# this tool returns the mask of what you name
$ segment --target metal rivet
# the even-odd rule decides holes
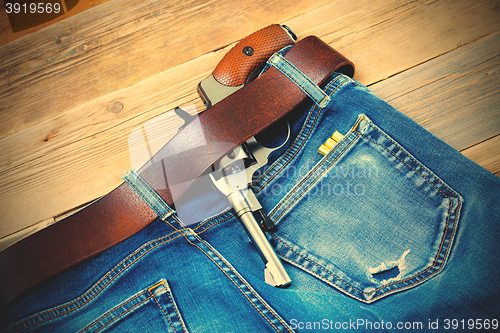
[[[252,56],[254,53],[254,49],[252,47],[248,46],[247,46],[243,49],[243,53],[248,56]]]

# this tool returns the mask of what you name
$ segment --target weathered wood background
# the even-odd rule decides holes
[[[171,137],[182,122],[171,110],[178,105],[195,104],[200,112],[203,106],[196,95],[196,84],[208,75],[225,53],[239,40],[251,33],[272,23],[282,23],[291,27],[300,39],[308,35],[318,36],[356,63],[357,71],[355,78],[437,136],[491,172],[500,174],[500,0],[388,0],[384,1],[312,0],[260,1],[238,0],[145,1],[119,0],[101,1],[81,0],[73,11],[44,26],[13,34],[9,27],[4,7],[0,9],[0,156],[0,249],[28,234],[57,221],[71,211],[105,194],[121,183],[123,174],[131,168],[128,140],[131,131],[149,119],[162,114],[169,119],[163,140]]]

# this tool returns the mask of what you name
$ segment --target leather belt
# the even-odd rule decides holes
[[[287,114],[308,98],[304,92],[272,66],[260,77],[199,115],[199,122],[191,122],[179,132],[151,160],[161,159],[164,163],[151,163],[149,167],[141,171],[141,176],[149,185],[164,179],[164,167],[177,179],[168,178],[170,185],[156,191],[167,204],[173,207],[175,199],[183,192],[198,178],[210,169],[215,162],[241,144]],[[155,220],[158,216],[126,182],[92,204],[59,222],[36,233],[0,252],[0,310],[18,295],[48,278],[113,246],[137,233]],[[346,58],[315,36],[310,36],[297,43],[284,57],[293,64],[319,86],[323,82],[335,71],[354,76],[354,65]],[[203,130],[205,145],[196,148],[196,153],[185,149],[199,134],[200,125]],[[174,195],[170,189],[174,182],[176,190]]]

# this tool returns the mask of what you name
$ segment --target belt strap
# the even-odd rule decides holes
[[[193,182],[211,168],[212,164],[250,138],[283,117],[308,97],[304,92],[275,68],[271,67],[257,79],[199,115],[199,122],[191,122],[179,132],[140,171],[142,178],[151,185],[165,180],[164,170],[169,169],[172,176],[168,177],[169,186],[163,185],[164,190],[156,190],[162,199],[172,208],[176,198],[186,191]],[[158,214],[125,182],[110,193],[83,209],[59,222],[36,233],[0,252],[0,309],[23,292],[48,278],[113,246],[137,233],[156,219]],[[316,37],[310,36],[297,43],[284,57],[319,86],[335,71],[353,76],[355,67],[350,61]],[[202,126],[205,145],[189,150],[185,148],[200,134]],[[164,163],[149,163],[160,160]],[[174,183],[176,190],[171,192]]]

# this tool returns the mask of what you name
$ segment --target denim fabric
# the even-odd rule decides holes
[[[464,157],[402,114],[372,94],[362,84],[336,73],[323,88],[331,100],[324,109],[313,103],[293,111],[287,118],[291,129],[291,138],[282,153],[272,158],[268,166],[254,182],[253,188],[263,207],[279,228],[268,236],[293,281],[288,289],[274,288],[264,282],[263,262],[227,203],[214,191],[207,190],[181,207],[190,221],[180,221],[178,211],[170,212],[130,239],[50,279],[16,301],[1,317],[0,332],[163,332],[279,332],[360,331],[449,332],[473,329],[494,330],[500,318],[499,287],[500,179]],[[336,130],[345,137],[324,157],[316,152]],[[130,176],[127,181],[135,183],[138,178]]]

